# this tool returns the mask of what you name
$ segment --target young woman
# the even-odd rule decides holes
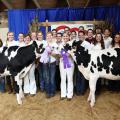
[[[39,58],[39,65],[38,69],[39,75],[39,82],[40,90],[42,93],[45,89],[45,81],[43,75],[43,64],[40,60]],[[43,43],[43,45],[45,41],[43,39],[43,35],[41,31],[40,30],[37,34],[37,42],[38,44]]]
[[[92,29],[88,29],[87,34],[87,36],[85,40],[89,42],[91,44],[95,41],[94,34]]]
[[[69,41],[70,43],[70,37],[69,33],[64,33],[63,36],[63,42],[61,43],[60,50],[61,54],[60,63],[60,67],[61,83],[61,100],[65,99],[67,96],[67,100],[71,100],[73,96],[73,80],[74,66],[74,62],[71,56],[63,49],[62,49],[64,45],[66,45]]]
[[[71,31],[70,40],[73,41],[78,39],[77,36],[77,32],[75,31]]]
[[[120,48],[120,34],[115,34],[114,39],[113,39],[110,47],[113,48]]]
[[[18,44],[20,47],[25,46],[24,40],[24,36],[23,33],[19,33],[18,36]]]
[[[103,37],[105,48],[106,49],[110,47],[111,45],[112,39],[110,35],[111,35],[111,33],[110,29],[106,28],[104,31]],[[108,86],[108,80],[104,80],[103,84],[106,86]]]
[[[52,29],[51,33],[52,32],[54,42],[56,42],[57,30],[56,29]]]
[[[103,38],[105,46],[105,49],[110,47],[112,40],[111,35],[110,37],[111,32],[110,29],[105,29],[104,32]]]
[[[1,93],[5,92],[5,81],[4,77],[0,77],[0,92],[3,92]],[[3,45],[3,43],[1,39],[0,40],[0,47],[4,46]]]
[[[101,33],[97,33],[95,37],[95,39],[93,43],[93,48],[92,49],[96,50],[100,50],[105,49],[103,38],[102,34]]]
[[[50,33],[49,31],[46,35],[46,40],[44,44],[44,46],[45,50],[41,56],[40,61],[42,64],[43,62],[43,80],[45,81],[45,85],[46,97],[49,98],[54,96],[56,91],[55,77],[56,67],[56,56],[58,53],[58,49],[57,51],[58,46],[54,40],[53,39],[51,31]]]
[[[110,80],[108,82],[108,89],[114,91],[120,91],[120,81],[116,81],[118,80],[114,81]],[[120,34],[115,34],[114,39],[113,39],[110,47],[113,48],[120,48]]]
[[[17,45],[18,47],[18,42],[14,40],[14,33],[12,32],[8,32],[7,35],[7,40],[5,44],[5,46],[9,47],[14,46],[16,46]],[[12,77],[8,76],[6,77],[8,88],[8,92],[10,95],[13,91],[13,86],[14,88],[14,93],[15,91],[16,87],[15,89],[14,84],[15,83],[13,79],[15,79],[11,76]],[[11,78],[13,81],[13,85],[12,87]]]
[[[95,37],[95,42],[94,40],[92,49],[95,50],[100,50],[105,49],[103,38],[102,34],[101,33],[97,33]],[[97,80],[96,89],[96,94],[99,94],[100,93],[101,85],[101,79],[99,79]]]
[[[26,95],[29,94],[32,96],[34,96],[36,93],[37,88],[36,87],[35,74],[34,75],[35,71],[35,63],[33,63],[30,69],[30,70],[24,78],[24,92]],[[24,39],[24,41],[26,46],[31,44],[32,42],[29,35],[26,35]]]

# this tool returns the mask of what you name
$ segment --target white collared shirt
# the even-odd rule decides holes
[[[91,44],[85,40],[81,43],[81,46],[85,48],[86,49],[91,50],[93,46],[93,44]]]
[[[108,39],[104,38],[104,41],[105,49],[110,47],[112,40],[112,38],[110,37],[106,38]]]
[[[21,47],[25,46],[25,43],[23,42],[18,41],[18,46]]]
[[[14,40],[12,41],[6,41],[8,42],[3,44],[3,45],[9,47],[14,46],[18,46],[18,42]]]
[[[92,50],[102,50],[101,44],[99,43],[98,43],[92,47]]]

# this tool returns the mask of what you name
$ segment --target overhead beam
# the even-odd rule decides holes
[[[118,1],[118,5],[120,5],[120,0]]]
[[[38,0],[33,0],[33,1],[37,7],[37,8],[41,8],[40,4],[39,4]]]
[[[87,0],[86,4],[84,8],[88,7],[89,4],[91,0]]]
[[[13,9],[12,5],[6,0],[1,0],[2,3],[9,9]]]
[[[70,3],[69,0],[66,0],[68,7],[70,7]]]

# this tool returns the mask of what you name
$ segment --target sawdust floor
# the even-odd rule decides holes
[[[84,96],[77,96],[75,95],[72,100],[73,101],[62,100],[61,102],[60,97],[60,93],[57,93],[55,97],[48,99],[46,98],[44,93],[42,93],[38,92],[36,96],[33,97],[29,96],[25,97],[23,101],[23,105],[17,105],[16,98],[17,97],[13,94],[4,93],[0,93],[0,120],[120,120],[120,92],[118,93],[114,92],[110,93],[112,92],[105,90],[101,92],[101,93],[96,99],[96,104],[94,108],[92,109],[90,109],[89,105],[87,102],[88,90]]]

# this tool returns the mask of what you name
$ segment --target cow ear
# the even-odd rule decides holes
[[[36,41],[33,41],[32,46],[36,48],[37,48],[37,44]]]
[[[79,47],[80,46],[82,42],[80,40],[78,41],[75,40],[72,45],[72,47]]]
[[[4,46],[3,45],[1,38],[0,41],[0,47]]]

